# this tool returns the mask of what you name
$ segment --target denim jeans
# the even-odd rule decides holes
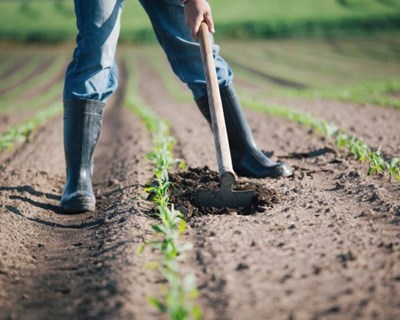
[[[118,79],[118,70],[115,60],[115,55],[120,28],[120,19],[123,6],[123,0],[74,0],[78,31],[77,46],[74,51],[73,59],[66,70],[64,92],[64,100],[85,99],[96,100],[104,102],[117,89]],[[140,0],[150,19],[157,38],[163,49],[174,72],[191,90],[194,98],[197,99],[207,94],[204,73],[201,58],[199,44],[192,38],[190,29],[185,25],[184,9],[179,0]],[[233,76],[231,69],[219,54],[219,47],[214,44],[213,49],[218,80],[221,86],[227,86],[231,83]]]

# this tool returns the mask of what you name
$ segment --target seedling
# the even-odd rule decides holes
[[[33,131],[37,128],[42,125],[50,119],[61,113],[62,109],[59,105],[54,105],[46,109],[41,111],[37,113],[30,119],[19,124],[0,134],[0,152],[4,151],[4,150],[13,148],[15,144],[23,141],[29,138]]]
[[[391,181],[392,177],[395,176],[397,180],[399,180],[400,182],[400,160],[397,158],[393,158],[390,163],[386,162],[385,165],[387,169],[388,173],[389,181]]]
[[[169,180],[168,171],[178,164],[181,168],[186,166],[182,160],[174,158],[173,150],[176,140],[169,135],[169,125],[148,109],[133,96],[126,103],[143,122],[151,134],[153,145],[153,151],[148,154],[148,158],[153,164],[153,178],[145,190],[149,195],[149,199],[157,205],[157,212],[155,216],[159,218],[161,222],[151,225],[154,233],[150,241],[145,242],[138,251],[142,252],[146,246],[150,246],[161,253],[162,261],[158,265],[169,286],[164,291],[161,299],[153,297],[149,298],[150,304],[173,320],[196,319],[201,319],[201,309],[191,302],[199,294],[195,284],[195,276],[191,274],[183,276],[180,270],[180,262],[184,257],[185,252],[191,250],[193,246],[191,243],[180,243],[180,235],[185,232],[186,222],[182,213],[175,209],[173,204],[170,204],[169,191],[172,184]]]
[[[336,125],[312,116],[308,113],[296,111],[284,106],[273,106],[253,101],[243,101],[243,105],[255,110],[260,111],[275,116],[281,117],[312,129],[326,138],[333,138],[336,146],[340,149],[347,149],[349,154],[355,157],[356,160],[363,161],[367,161],[369,165],[368,171],[368,175],[375,173],[382,173],[386,171],[390,181],[393,175],[400,184],[400,164],[398,159],[394,159],[389,161],[385,160],[380,150],[372,151],[369,147],[362,139],[358,138],[354,135],[350,135],[336,127]]]
[[[369,164],[368,175],[369,175],[375,172],[378,173],[380,173],[384,171],[385,167],[387,167],[383,158],[382,157],[380,150],[378,150],[374,152],[369,152],[368,155]]]

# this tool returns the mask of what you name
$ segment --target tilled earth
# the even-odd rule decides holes
[[[185,262],[184,269],[196,274],[200,291],[198,302],[203,310],[205,319],[400,319],[400,192],[396,184],[378,176],[367,177],[365,166],[338,154],[331,146],[308,130],[293,123],[252,112],[246,114],[260,147],[273,157],[289,163],[295,169],[293,177],[282,179],[239,179],[243,185],[256,187],[262,200],[254,210],[213,212],[192,207],[190,196],[179,197],[195,184],[193,179],[208,175],[215,183],[215,166],[213,139],[208,125],[193,105],[177,102],[168,93],[156,71],[143,58],[140,65],[141,95],[146,104],[171,123],[172,133],[177,139],[176,155],[186,161],[190,169],[187,173],[174,173],[176,204],[190,216],[184,240],[194,243],[194,248]],[[46,124],[26,143],[13,152],[1,154],[0,189],[0,319],[157,319],[162,318],[147,302],[148,296],[159,296],[163,280],[159,273],[145,266],[158,257],[150,248],[140,255],[137,250],[151,234],[151,225],[155,221],[147,214],[151,209],[142,188],[151,177],[152,169],[145,156],[151,149],[150,138],[141,122],[123,107],[126,77],[123,69],[120,89],[108,103],[102,132],[95,156],[95,187],[98,203],[96,212],[77,215],[64,215],[58,205],[65,177],[62,138],[62,119],[58,118]],[[394,120],[399,118],[396,110],[386,109],[381,115],[387,120],[383,135],[395,137],[393,142],[384,140],[391,152],[398,152],[398,135]],[[364,119],[361,123],[367,123],[370,111],[360,106],[345,106],[352,112],[343,112],[338,120],[346,125]],[[384,120],[379,112],[374,115],[378,124]],[[354,131],[361,136],[366,129],[354,127]],[[314,112],[323,112],[317,103]]]

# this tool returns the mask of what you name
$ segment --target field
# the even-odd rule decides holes
[[[400,0],[252,0],[252,5],[239,0],[211,0],[216,27],[219,40],[230,38],[239,39],[274,37],[312,36],[317,37],[347,36],[357,34],[370,34],[378,31],[398,29],[400,25]],[[72,1],[62,0],[1,0],[0,5],[0,20],[2,24],[0,30],[0,40],[23,42],[58,42],[75,39],[76,32]],[[138,1],[124,1],[123,23],[120,40],[127,42],[154,42],[154,37],[148,19]]]
[[[295,168],[294,176],[286,179],[239,179],[244,183],[256,185],[270,195],[255,212],[221,212],[217,214],[195,208],[178,196],[200,175],[214,177],[204,166],[216,171],[211,131],[196,109],[186,88],[173,76],[158,46],[121,45],[119,49],[120,87],[108,103],[102,132],[95,156],[95,187],[98,203],[96,212],[78,215],[64,215],[58,206],[65,175],[62,137],[61,96],[64,70],[70,58],[72,47],[68,44],[55,47],[37,46],[2,45],[0,56],[0,218],[0,293],[1,319],[160,319],[164,317],[148,300],[162,309],[163,296],[172,297],[177,278],[167,283],[160,267],[163,252],[151,247],[141,248],[165,230],[154,216],[156,207],[146,193],[151,180],[166,168],[174,184],[168,193],[167,209],[173,205],[186,215],[186,231],[181,220],[176,223],[182,232],[179,242],[193,245],[179,264],[177,275],[196,275],[196,284],[184,284],[183,305],[201,308],[204,319],[398,319],[400,288],[400,165],[399,109],[400,35],[392,32],[366,37],[327,40],[264,40],[222,43],[222,53],[234,68],[236,85],[244,104],[247,117],[260,147],[275,159],[283,160]],[[187,169],[173,164],[175,157],[185,161]],[[157,160],[160,154],[170,157],[168,161]],[[162,161],[171,165],[158,167]]]
[[[258,194],[251,208],[219,209],[198,208],[193,201],[193,193],[200,188],[215,188],[218,184],[213,139],[209,126],[198,111],[187,88],[174,76],[164,55],[157,45],[149,22],[138,1],[125,1],[122,27],[117,59],[120,77],[118,90],[107,102],[103,127],[95,155],[94,186],[97,201],[96,212],[74,215],[65,215],[58,205],[66,177],[63,144],[62,95],[65,70],[71,58],[76,31],[72,0],[0,0],[0,319],[232,319],[236,320],[259,319],[400,319],[400,0],[251,0],[210,0],[222,55],[233,68],[235,86],[258,145],[272,159],[286,162],[294,168],[293,177],[278,179],[238,179],[237,188],[254,188]]]

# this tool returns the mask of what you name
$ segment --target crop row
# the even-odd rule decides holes
[[[43,84],[47,83],[53,79],[54,79],[55,75],[60,74],[61,71],[65,69],[65,62],[66,60],[64,56],[59,56],[53,59],[47,56],[48,63],[44,68],[38,63],[38,69],[35,74],[25,81],[24,82],[24,78],[21,78],[21,82],[22,83],[1,95],[0,102],[4,106],[11,103],[16,101],[22,94],[28,91],[33,88],[38,87]],[[56,83],[52,83],[49,85],[53,85]]]
[[[182,161],[174,158],[172,151],[176,140],[170,136],[168,124],[147,108],[139,99],[137,94],[138,78],[133,76],[136,72],[131,62],[127,68],[130,79],[127,85],[131,93],[127,96],[126,104],[141,120],[151,134],[153,146],[153,151],[149,153],[148,157],[154,165],[152,178],[145,190],[149,195],[149,199],[155,203],[157,210],[154,214],[161,222],[151,226],[155,233],[149,241],[145,242],[140,251],[141,253],[148,245],[161,253],[161,261],[158,265],[160,270],[167,281],[168,287],[161,298],[151,297],[149,302],[163,313],[167,314],[170,319],[176,320],[192,318],[197,320],[202,318],[200,307],[190,302],[197,297],[196,279],[193,274],[183,275],[180,269],[180,265],[186,252],[192,249],[192,243],[181,243],[180,236],[185,232],[186,222],[182,213],[175,209],[174,205],[170,203],[169,193],[171,185],[168,172],[177,164],[184,166]]]
[[[261,86],[268,91],[268,96],[288,97],[318,97],[333,100],[349,101],[356,103],[400,107],[397,95],[400,90],[400,83],[398,79],[400,68],[398,53],[400,42],[381,36],[373,39],[368,42],[364,39],[354,39],[355,44],[348,49],[348,40],[319,41],[303,40],[264,42],[251,42],[247,45],[236,43],[226,44],[224,54],[235,68],[235,72],[244,79],[255,86]],[[367,43],[373,43],[378,49],[369,48]],[[369,51],[368,55],[364,54],[365,49]],[[360,49],[355,45],[360,42]],[[253,50],[245,50],[251,46]]]
[[[62,109],[58,104],[54,104],[48,108],[40,111],[33,116],[29,119],[9,129],[4,132],[0,133],[0,152],[4,151],[4,150],[13,148],[15,144],[22,142],[29,138],[34,131],[36,129],[44,124],[49,120],[54,117],[62,113]]]
[[[256,102],[252,100],[245,100],[242,104],[248,108],[274,116],[278,116],[297,123],[312,129],[317,133],[321,134],[326,138],[330,138],[334,139],[335,145],[340,149],[347,149],[349,154],[353,156],[360,161],[364,161],[368,163],[368,174],[377,173],[386,174],[389,180],[396,179],[400,183],[400,164],[399,159],[395,158],[391,159],[385,159],[380,149],[372,150],[362,139],[347,133],[343,129],[339,129],[336,125],[325,120],[314,117],[307,113],[297,111],[285,106],[274,106]],[[164,74],[162,77],[164,82],[168,82],[167,88],[172,96],[176,99],[183,101],[188,100],[182,94],[180,86],[177,82],[166,69],[165,64],[158,64],[158,72]]]
[[[6,88],[11,86],[16,85],[24,78],[26,77],[33,72],[37,67],[39,62],[44,61],[38,56],[28,57],[28,61],[24,62],[24,64],[22,68],[17,71],[19,72],[14,72],[7,77],[3,77],[0,81],[0,87],[2,88]]]
[[[28,111],[23,116],[28,116],[48,107],[61,99],[62,89],[62,77],[63,71],[67,62],[67,56],[63,53],[50,51],[46,49],[42,50],[42,55],[35,54],[28,48],[26,53],[22,53],[18,50],[12,49],[10,54],[16,57],[10,65],[14,68],[7,71],[0,81],[6,85],[2,86],[5,91],[0,95],[0,114],[11,113],[16,113],[22,111]]]
[[[5,117],[5,113],[10,114],[15,114],[19,112],[28,110],[28,112],[23,114],[20,122],[16,124],[12,123],[11,127],[0,133],[0,152],[11,148],[15,145],[29,138],[32,134],[34,130],[43,125],[47,121],[62,112],[62,108],[59,104],[62,91],[62,77],[59,76],[64,68],[66,63],[66,57],[63,53],[56,56],[52,52],[45,51],[41,56],[30,53],[22,53],[18,52],[14,55],[15,59],[8,60],[10,66],[5,69],[5,76],[1,79],[1,83],[7,84],[10,89],[2,93],[0,97],[0,114]]]
[[[381,173],[387,175],[390,182],[394,177],[400,186],[400,160],[396,158],[386,160],[383,155],[380,149],[372,150],[362,139],[347,133],[343,130],[339,129],[333,124],[322,119],[316,118],[305,112],[299,112],[283,106],[274,106],[252,101],[243,101],[243,104],[254,110],[262,112],[271,115],[281,117],[312,129],[326,138],[333,138],[336,146],[340,149],[347,149],[349,155],[354,156],[356,160],[368,162],[368,175],[375,173]]]
[[[180,236],[185,230],[186,223],[182,214],[174,208],[173,204],[169,204],[169,189],[171,185],[169,181],[168,172],[177,161],[173,156],[172,151],[175,141],[169,134],[169,126],[139,102],[133,91],[127,100],[127,104],[141,119],[151,133],[154,149],[149,155],[149,159],[154,163],[154,177],[146,189],[157,208],[156,216],[160,219],[161,223],[151,225],[155,232],[154,236],[143,248],[149,245],[161,252],[162,258],[160,269],[169,284],[168,289],[161,299],[152,297],[149,301],[161,311],[167,313],[171,319],[186,319],[190,317],[197,319],[201,319],[201,310],[190,301],[198,295],[195,283],[195,278],[192,274],[182,275],[179,266],[185,252],[191,249],[192,245],[188,243],[181,243]],[[58,104],[54,104],[47,108],[35,113],[31,118],[11,128],[0,134],[0,152],[11,148],[17,143],[29,138],[34,131],[52,118],[60,114],[62,110]],[[38,104],[42,102],[41,97],[54,98],[54,90],[60,90],[61,81],[44,95],[33,100],[31,104]],[[132,77],[129,86],[133,88],[137,88],[137,78]],[[20,91],[24,91],[34,86],[31,85]]]

